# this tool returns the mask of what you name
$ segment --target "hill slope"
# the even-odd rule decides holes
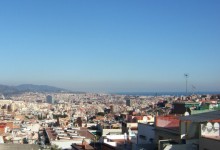
[[[27,84],[24,84],[16,86],[0,85],[0,93],[8,95],[9,94],[17,94],[25,92],[71,92],[68,90],[64,89],[51,86],[45,85],[39,85]]]

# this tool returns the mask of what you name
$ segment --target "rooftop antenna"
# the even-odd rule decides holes
[[[188,80],[187,80],[189,76],[186,72],[184,75],[184,76],[186,80],[186,96],[188,92],[187,86],[188,87],[187,83],[188,85]]]

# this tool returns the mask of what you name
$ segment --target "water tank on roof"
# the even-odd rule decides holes
[[[219,124],[218,122],[215,122],[213,126],[215,130],[219,130],[220,125]]]
[[[186,111],[184,114],[184,116],[189,116],[189,112]]]
[[[206,126],[208,130],[211,130],[212,128],[213,127],[211,122],[208,122]]]

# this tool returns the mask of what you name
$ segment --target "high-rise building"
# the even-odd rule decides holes
[[[131,99],[126,99],[126,106],[131,106]]]
[[[46,102],[52,104],[54,103],[53,99],[51,95],[47,95],[46,98]]]

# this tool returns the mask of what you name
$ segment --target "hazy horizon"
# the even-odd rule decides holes
[[[46,84],[44,83],[40,84],[26,83],[14,84],[0,83],[0,85],[14,86],[25,85],[25,84],[30,85],[43,85],[50,86],[54,87],[61,88],[72,91],[73,92],[85,92],[102,93],[186,93],[185,88],[186,88],[185,86],[181,88],[177,89],[178,88],[173,89],[169,89],[165,90],[161,88],[159,88],[155,86],[148,89],[139,87],[138,86],[139,90],[136,89],[138,88],[131,88],[130,85],[127,89],[125,88],[108,88],[110,89],[105,88],[101,88],[102,90],[92,87],[88,87],[81,85],[82,89],[78,88],[67,87],[56,85],[50,84]],[[189,94],[196,93],[201,93],[199,92],[205,93],[203,92],[212,93],[220,93],[220,90],[214,90],[216,89],[211,90],[203,89],[191,89],[193,88],[188,86],[188,92]],[[93,85],[94,84],[90,85],[93,86]]]
[[[1,24],[0,33],[0,56],[1,54],[0,65],[1,70],[0,79],[0,84],[12,85],[27,84],[49,85],[68,89],[76,91],[101,92],[157,92],[161,91],[166,92],[185,91],[185,82],[184,73],[189,73],[188,84],[188,92],[192,91],[192,86],[196,87],[195,91],[220,91],[220,71],[219,67],[220,45],[220,1],[215,0],[213,1],[198,0],[192,1],[178,1],[174,0],[168,1],[119,1],[115,0],[109,1],[72,1],[68,0],[64,1],[42,0],[34,1],[21,0],[17,1],[0,1],[0,20]]]

